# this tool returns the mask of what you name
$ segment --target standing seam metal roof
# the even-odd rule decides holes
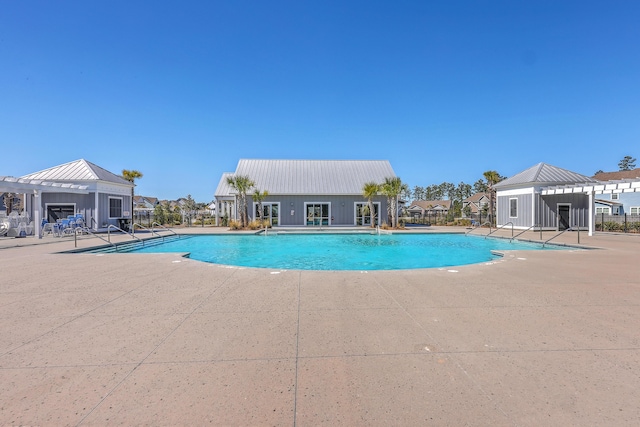
[[[112,173],[94,164],[83,159],[81,159],[64,164],[23,176],[22,178],[29,179],[59,181],[95,181],[99,180],[108,182],[128,185],[132,185],[132,183],[119,176]]]
[[[227,178],[233,176],[234,174],[230,172],[226,172],[222,174],[222,175],[214,194],[215,197],[219,197],[228,196],[232,194],[232,190],[231,186],[227,183]]]
[[[299,195],[303,194],[314,195],[348,195],[361,194],[364,184],[368,182],[382,183],[387,178],[396,176],[389,162],[385,160],[284,160],[240,159],[234,175],[246,175],[256,183],[255,187],[261,190],[265,190],[274,195]],[[215,194],[219,196],[233,193],[224,193],[226,180],[224,174]]]
[[[524,184],[539,184],[564,183],[562,184],[589,182],[596,182],[594,179],[571,171],[543,163],[538,164],[494,185],[495,189],[511,186],[516,186]]]

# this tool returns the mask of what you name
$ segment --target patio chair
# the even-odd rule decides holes
[[[64,219],[60,222],[59,227],[59,235],[61,236],[72,235],[74,232],[73,226],[70,220],[68,219]]]
[[[9,230],[10,226],[10,224],[7,218],[6,217],[4,218],[0,218],[0,236],[2,236],[6,235]]]

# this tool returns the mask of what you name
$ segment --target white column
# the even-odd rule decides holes
[[[590,190],[589,195],[589,213],[588,232],[588,236],[593,236],[594,228],[594,192]]]
[[[40,239],[42,238],[41,227],[41,196],[40,198],[41,190],[34,190],[34,200],[32,208],[33,208],[34,235]]]
[[[94,217],[95,223],[95,228],[96,232],[100,227],[99,210],[99,194],[97,188],[94,194],[95,196],[94,207],[95,219]],[[88,218],[86,220],[90,221]]]

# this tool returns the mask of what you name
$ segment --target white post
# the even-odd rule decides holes
[[[100,222],[99,207],[99,195],[97,187],[96,190],[94,194],[94,212],[95,216],[94,221],[95,219],[95,229],[93,230],[97,231],[101,226]],[[88,218],[86,220],[90,221]]]
[[[40,190],[34,190],[33,214],[34,228],[34,236],[36,236],[40,239],[42,238],[41,229],[41,214],[40,216],[41,207]]]
[[[593,236],[594,228],[594,192],[590,190],[589,195],[589,211],[588,232],[588,236]]]

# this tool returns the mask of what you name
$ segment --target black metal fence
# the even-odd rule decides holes
[[[628,214],[618,215],[596,214],[595,221],[595,227],[596,231],[613,232],[636,233],[640,233],[640,215],[632,215]]]
[[[463,218],[455,218],[452,212],[433,211],[435,212],[426,212],[423,218],[418,215],[403,216],[403,219],[407,225],[415,224],[413,225],[451,225],[451,223],[462,221],[466,221],[470,222],[473,221],[482,224],[489,219],[487,214],[472,214]]]

